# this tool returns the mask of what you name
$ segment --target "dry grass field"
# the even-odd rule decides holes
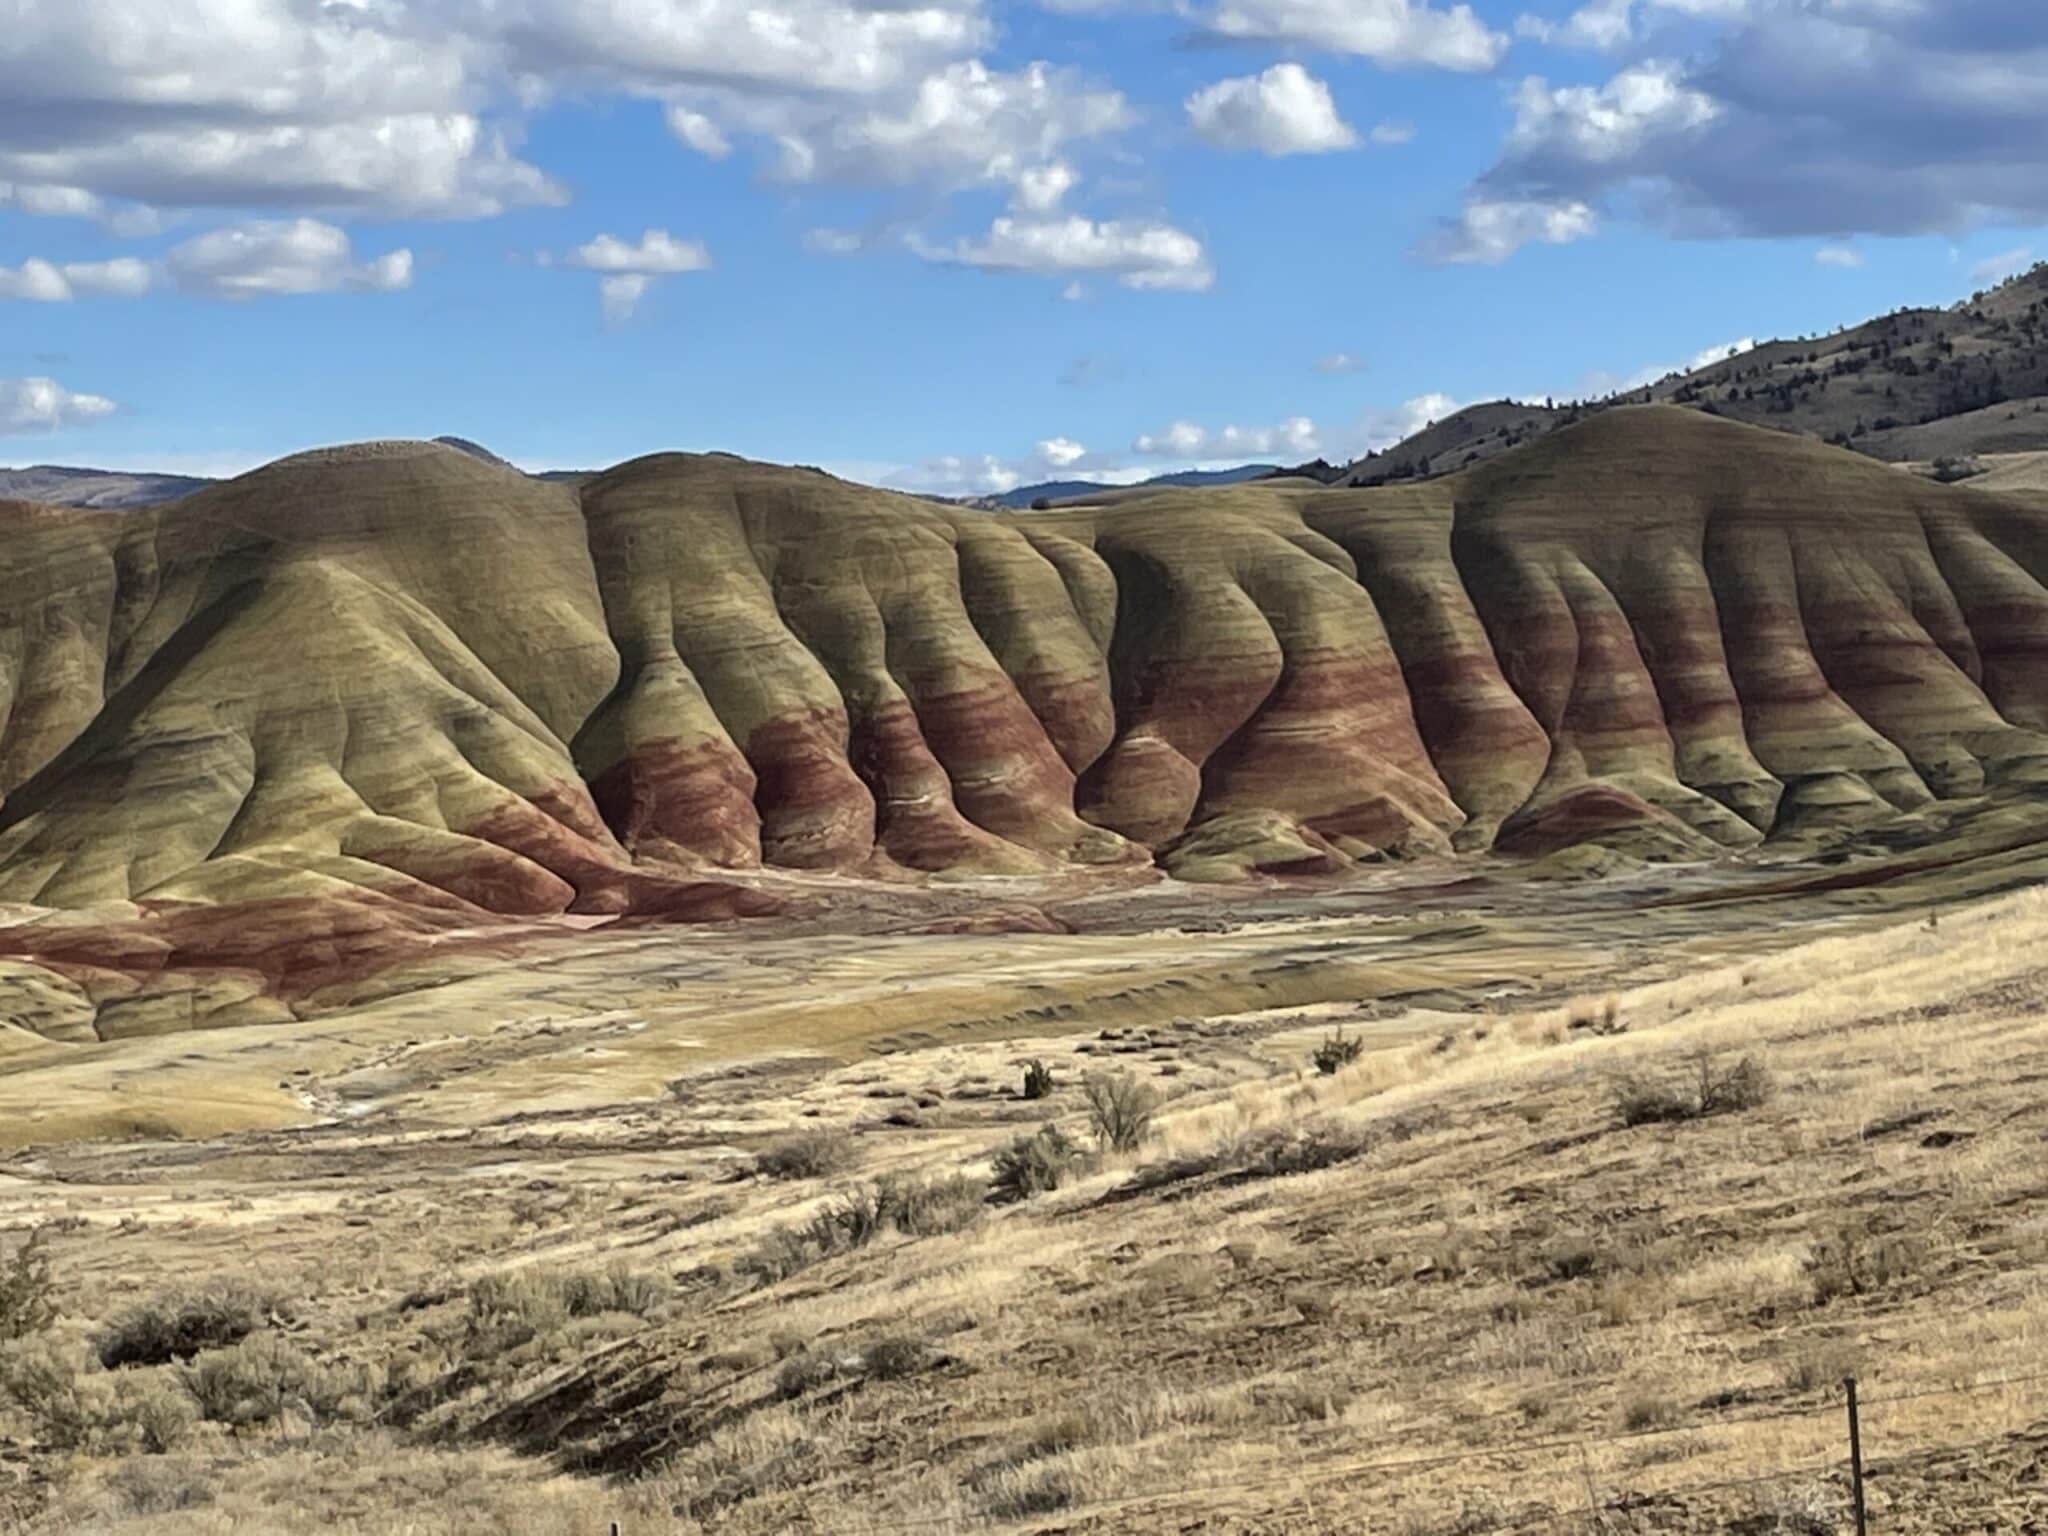
[[[889,1009],[775,1049],[679,1051],[675,1026],[612,1018],[385,1045],[366,1026],[354,1075],[305,1071],[300,1124],[128,1140],[45,1139],[0,1161],[0,1463],[0,1531],[246,1536],[262,1532],[890,1531],[1846,1532],[1843,1376],[1860,1378],[1874,1530],[2041,1531],[2048,1498],[2048,894],[2030,891],[1920,916],[1850,903],[1744,907],[1715,930],[1587,894],[1540,948],[1508,895],[1461,919],[1425,910],[1125,937],[1126,963],[1167,986],[1179,946],[1324,947],[1346,965],[1293,997],[1215,981],[1178,989],[1180,1014],[1142,986],[1036,1025],[1013,1009],[907,1038]],[[955,938],[893,955],[899,988],[1006,958],[1031,987],[1029,943]],[[255,1046],[229,1031],[154,1043],[245,1065]],[[817,992],[787,996],[820,1012],[848,978],[823,951]],[[317,1030],[338,1062],[347,1028]]]

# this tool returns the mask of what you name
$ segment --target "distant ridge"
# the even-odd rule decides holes
[[[1826,441],[1889,463],[2048,450],[2048,263],[1945,309],[1904,309],[1825,336],[1772,341],[1649,384],[1594,401],[1490,402],[1469,406],[1423,428],[1395,445],[1340,467],[1310,464],[1293,472],[1337,484],[1372,486],[1433,478],[1471,467],[1571,423],[1617,406],[1666,403]]]
[[[20,469],[0,469],[0,499],[113,511],[158,505],[178,499],[213,483],[210,479],[155,473],[134,473],[65,466],[32,466]]]
[[[1186,470],[1167,473],[1127,485],[1114,485],[1089,480],[1056,480],[1025,485],[997,495],[967,498],[931,497],[948,504],[980,507],[992,510],[1025,510],[1037,503],[1055,504],[1062,501],[1094,497],[1111,490],[1124,491],[1152,488],[1186,488],[1235,484],[1262,479],[1281,473],[1279,466],[1268,464],[1251,464],[1215,470]]]

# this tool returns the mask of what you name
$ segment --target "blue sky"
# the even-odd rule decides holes
[[[149,0],[0,1],[0,460],[229,473],[314,443],[383,436],[467,435],[530,467],[603,465],[658,448],[723,449],[913,488],[972,494],[1052,475],[1123,479],[1189,464],[1354,456],[1460,401],[1598,392],[1745,338],[1814,332],[1904,304],[1947,304],[2048,249],[2048,9],[2027,0],[1063,0]]]

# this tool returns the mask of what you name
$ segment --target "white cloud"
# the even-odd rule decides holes
[[[114,401],[100,396],[73,392],[46,376],[0,380],[0,436],[51,431],[100,419],[119,409]]]
[[[178,290],[209,298],[237,300],[266,295],[297,295],[340,291],[391,292],[410,287],[414,259],[409,249],[399,249],[361,264],[355,260],[349,235],[337,227],[308,218],[275,221],[259,220],[211,231],[172,248],[163,265]]]
[[[672,105],[667,112],[667,123],[674,136],[695,151],[711,159],[723,159],[731,153],[731,144],[718,126],[708,116],[679,105]]]
[[[950,189],[992,184],[1023,187],[1027,177],[1038,196],[1049,195],[1064,173],[1060,194],[1073,184],[1071,170],[1053,165],[1062,146],[1115,133],[1133,121],[1128,103],[1118,91],[1091,88],[1069,73],[1037,61],[1013,73],[992,70],[979,60],[965,60],[924,77],[907,99],[811,119],[817,108],[796,102],[756,103],[745,111],[754,132],[773,133],[780,151],[779,176],[794,182],[832,181],[862,185],[931,184]]]
[[[1710,123],[1721,109],[1709,95],[1687,84],[1678,65],[1654,61],[1622,70],[1600,87],[1570,86],[1553,89],[1540,77],[1525,79],[1515,96],[1516,116],[1507,141],[1510,154],[1559,156],[1581,164],[1612,164],[1625,162],[1652,139],[1694,132]]]
[[[1087,453],[1085,446],[1069,438],[1062,436],[1040,441],[1037,445],[1037,453],[1042,460],[1056,468],[1066,468],[1086,457]]]
[[[429,0],[419,8],[362,0],[316,5],[294,0],[67,0],[62,4],[24,4],[12,4],[0,56],[0,176],[38,196],[64,189],[80,214],[106,198],[174,206],[278,204],[467,216],[560,196],[547,177],[512,154],[507,136],[487,125],[480,113],[494,92],[496,43],[487,34],[490,9],[470,0]]]
[[[1369,136],[1373,144],[1385,147],[1392,147],[1408,144],[1416,138],[1416,129],[1412,123],[1391,120],[1381,122],[1373,127]]]
[[[1855,248],[1844,245],[1821,246],[1814,254],[1814,260],[1819,265],[1840,269],[1855,269],[1864,266],[1864,258]]]
[[[1226,79],[1200,89],[1187,98],[1183,107],[1198,134],[1225,148],[1257,151],[1269,155],[1327,152],[1355,147],[1359,136],[1339,116],[1328,86],[1295,63],[1280,63],[1256,76]]]
[[[1340,351],[1319,358],[1314,365],[1315,371],[1326,374],[1338,375],[1362,371],[1365,365],[1363,360],[1348,352]]]
[[[1656,9],[1714,25],[1713,33],[1674,35],[1673,58],[1634,63],[1601,86],[1552,89],[1542,81],[1527,82],[1517,99],[1517,118],[1495,164],[1468,190],[1468,201],[1580,204],[1630,215],[1661,231],[1685,237],[1815,237],[1840,243],[1856,235],[1949,233],[1984,226],[2024,227],[2048,222],[2048,9],[2029,0],[1644,0],[1637,22]]]
[[[1341,445],[1347,459],[1383,450],[1456,413],[1463,406],[1457,399],[1441,392],[1432,392],[1410,398],[1397,406],[1373,409],[1361,417],[1343,437]]]
[[[653,282],[649,275],[642,273],[613,273],[602,278],[598,286],[602,312],[607,325],[620,325],[629,320]]]
[[[103,262],[55,264],[31,257],[18,269],[0,268],[0,299],[16,299],[43,302],[67,302],[84,295],[136,297],[148,291],[154,276],[148,264],[134,258],[119,258]]]
[[[699,242],[678,239],[665,229],[647,228],[634,243],[603,232],[562,258],[560,265],[601,274],[598,290],[604,323],[615,327],[629,321],[657,278],[709,269],[713,263],[707,249]],[[551,257],[542,256],[542,265],[553,264]]]
[[[1065,163],[1057,161],[1044,166],[1027,168],[1018,174],[1012,202],[1019,211],[1036,214],[1046,214],[1055,210],[1078,181],[1078,177],[1073,168]]]
[[[1113,276],[1126,287],[1150,290],[1205,291],[1213,284],[1213,273],[1199,239],[1171,225],[1148,221],[1096,221],[1075,214],[1064,218],[997,217],[984,237],[939,247],[913,237],[911,247],[927,260],[992,270],[1067,276],[1078,272]]]
[[[1190,456],[1198,453],[1207,445],[1209,435],[1206,429],[1185,421],[1176,421],[1160,433],[1140,435],[1133,443],[1133,451],[1142,454],[1175,454]]]
[[[1302,459],[1319,452],[1320,442],[1315,422],[1299,415],[1272,427],[1246,428],[1230,425],[1214,432],[1186,421],[1176,421],[1160,433],[1140,435],[1133,443],[1133,451],[1142,455],[1190,458],[1208,453],[1232,459],[1280,454]]]
[[[1597,231],[1597,216],[1584,202],[1549,203],[1537,200],[1469,201],[1455,220],[1445,222],[1433,236],[1423,242],[1418,251],[1427,259],[1446,264],[1499,264],[1529,243],[1561,245],[1583,240]]]
[[[666,229],[651,228],[644,231],[638,242],[631,245],[608,233],[601,233],[563,259],[565,265],[591,271],[648,275],[664,275],[707,269],[712,263],[703,244],[675,239]]]
[[[1972,282],[1993,285],[1999,284],[2028,270],[2035,263],[2032,249],[2023,247],[1996,254],[1974,263],[1969,270]]]
[[[1632,10],[1634,0],[1590,0],[1561,23],[1554,23],[1537,16],[1524,14],[1517,19],[1516,30],[1519,35],[1557,46],[1613,51],[1630,41],[1633,35]]]
[[[1497,64],[1508,46],[1508,38],[1486,26],[1466,3],[1438,11],[1428,0],[1222,0],[1204,19],[1211,30],[1224,37],[1311,48],[1366,57],[1384,65],[1426,65],[1455,70],[1485,71]]]

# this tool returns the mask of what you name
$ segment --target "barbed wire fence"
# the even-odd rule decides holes
[[[1046,1516],[1055,1528],[1118,1516],[1129,1519],[1185,1501],[1295,1489],[1303,1493],[1366,1477],[1410,1476],[1485,1461],[1585,1453],[1597,1448],[1769,1423],[1834,1418],[1843,1421],[1842,1453],[1824,1463],[1781,1468],[1771,1472],[1662,1486],[1616,1500],[1602,1500],[1590,1492],[1584,1507],[1546,1508],[1517,1515],[1459,1520],[1458,1536],[1477,1536],[1573,1527],[1599,1529],[1604,1516],[1624,1516],[1647,1500],[1664,1501],[1838,1475],[1850,1483],[1851,1515],[1860,1534],[1868,1529],[1861,1507],[1862,1460],[1859,1429],[1861,1414],[1927,1400],[1972,1398],[2048,1382],[2048,1369],[1958,1385],[1908,1388],[1877,1397],[1858,1397],[1852,1414],[1847,1403],[1854,1377],[1845,1382],[1837,1399],[1809,1406],[1727,1416],[1682,1424],[1619,1430],[1607,1434],[1543,1437],[1420,1455],[1298,1467],[1267,1478],[1149,1488],[1111,1499],[1068,1505]],[[890,1521],[888,1529],[923,1530],[962,1526],[961,1518],[951,1514]],[[1992,1442],[1974,1440],[1933,1449],[1964,1449]],[[628,1536],[614,1525],[613,1536]]]

